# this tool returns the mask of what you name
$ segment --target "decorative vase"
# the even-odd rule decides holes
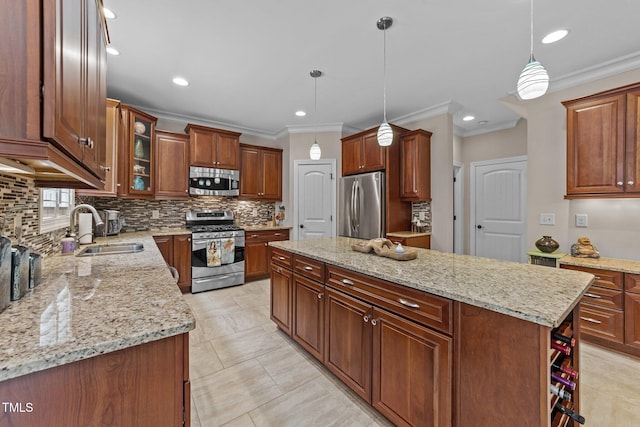
[[[144,181],[140,176],[136,176],[133,181],[133,184],[134,190],[140,190],[144,191],[145,189],[145,185]]]
[[[135,143],[134,150],[134,156],[138,158],[144,158],[145,154],[142,140],[137,138]]]
[[[559,244],[550,236],[544,236],[536,241],[535,246],[542,252],[547,253],[551,253],[559,248]]]

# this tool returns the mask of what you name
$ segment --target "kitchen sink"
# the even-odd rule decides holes
[[[116,254],[123,254],[139,252],[143,251],[144,249],[143,243],[114,243],[110,244],[102,244],[85,247],[75,256],[79,257],[92,256]]]

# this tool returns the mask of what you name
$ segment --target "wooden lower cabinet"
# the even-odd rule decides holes
[[[409,236],[401,237],[397,236],[392,233],[387,233],[386,237],[394,243],[399,243],[405,246],[415,247],[419,248],[430,249],[430,235]]]
[[[177,269],[179,278],[177,283],[182,293],[186,293],[190,292],[191,284],[191,234],[181,234],[179,235],[164,235],[154,236],[154,240],[164,259],[167,264]]]
[[[294,272],[293,279],[293,329],[292,338],[297,342],[318,360],[323,361],[324,339],[324,285]]]
[[[270,251],[268,243],[272,241],[289,240],[289,229],[278,229],[273,230],[247,231],[245,235],[245,247],[244,251],[245,265],[245,281],[249,281],[261,279],[269,277],[270,271]]]
[[[382,309],[374,308],[372,317],[373,347],[372,406],[398,426],[415,426],[419,425],[440,426],[451,426],[453,339]]]
[[[292,331],[293,278],[293,274],[290,270],[274,265],[271,271],[270,290],[270,317],[276,324],[279,328],[290,336]]]
[[[20,402],[24,405],[31,403],[33,410],[29,412],[0,412],[0,425],[16,427],[51,426],[96,426],[100,425],[123,426],[147,426],[170,427],[190,425],[190,396],[188,344],[188,333],[187,333],[100,355],[0,382],[0,395],[5,402]]]
[[[325,349],[324,362],[326,367],[365,401],[371,404],[372,344],[372,331],[370,322],[372,308],[371,304],[366,303],[326,286],[325,319]]]
[[[640,350],[640,293],[627,292],[625,296],[625,341],[626,345],[631,346],[639,350]]]

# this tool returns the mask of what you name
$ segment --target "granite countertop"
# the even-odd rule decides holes
[[[429,236],[433,233],[429,232],[424,232],[402,231],[394,231],[396,232],[392,232],[386,233],[386,236],[397,237],[401,238],[416,237]]]
[[[118,236],[97,239],[97,243],[140,242],[144,243],[144,251],[137,253],[84,257],[64,255],[50,257],[43,260],[43,276],[41,284],[21,299],[13,302],[0,315],[2,330],[0,337],[0,381],[145,343],[188,332],[195,328],[195,320],[153,239],[154,234],[179,234],[179,230],[156,231],[125,233]]]
[[[418,258],[410,261],[399,261],[370,254],[364,254],[352,250],[350,246],[363,240],[342,237],[324,239],[312,239],[293,241],[269,242],[271,246],[283,249],[340,267],[440,296],[491,310],[545,326],[556,327],[576,305],[595,277],[590,273],[502,261],[465,255],[459,255],[418,248]]]
[[[586,258],[574,257],[570,255],[566,255],[559,260],[560,264],[571,265],[592,268],[603,269],[627,273],[640,274],[640,261],[609,258]]]

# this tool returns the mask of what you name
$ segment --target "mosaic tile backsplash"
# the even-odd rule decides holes
[[[431,231],[432,218],[431,213],[431,202],[412,202],[412,222],[416,221],[420,218],[420,214],[423,213],[424,219],[420,221],[423,225],[424,229],[420,231]]]

